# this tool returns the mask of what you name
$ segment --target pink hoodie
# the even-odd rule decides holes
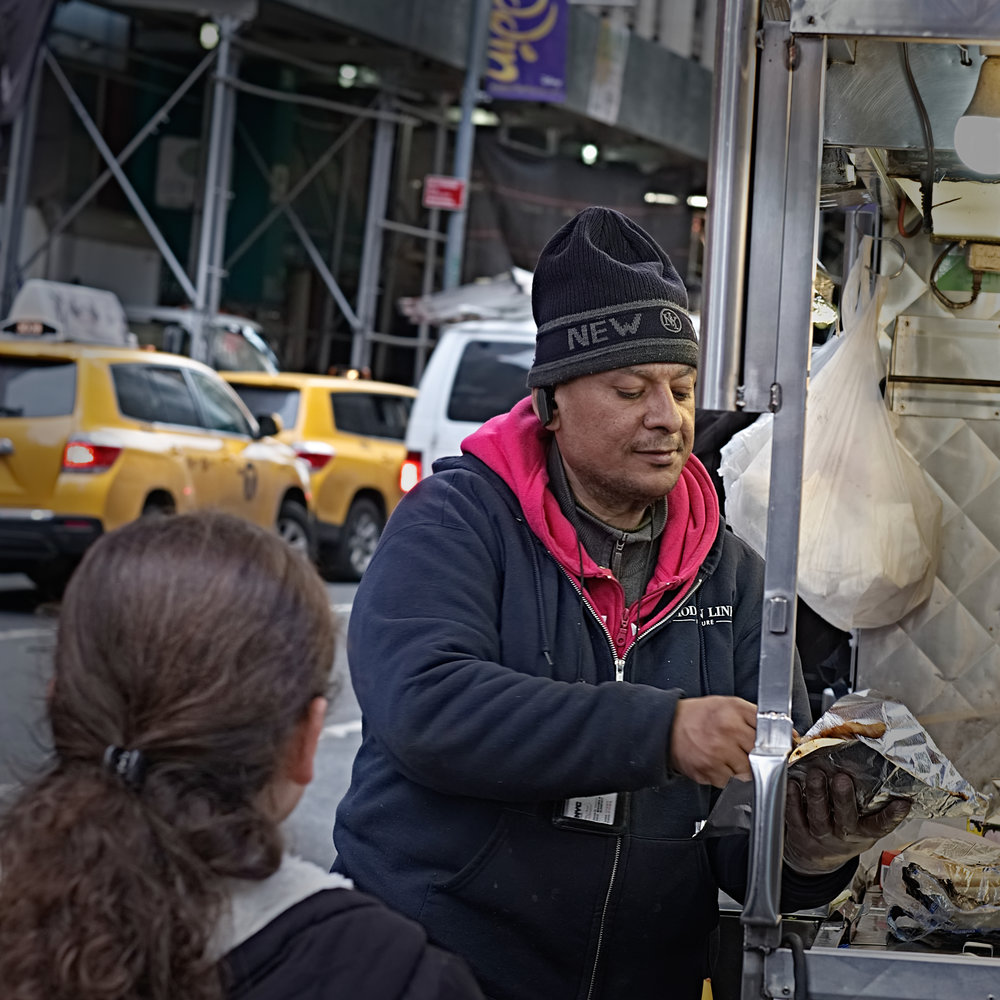
[[[650,616],[667,589],[678,591],[654,619],[642,621],[643,632],[669,612],[681,599],[711,549],[717,535],[720,520],[717,493],[706,469],[696,457],[691,456],[669,497],[667,520],[653,577],[644,597],[631,608],[625,608],[623,589],[609,569],[599,567],[584,549],[581,557],[586,597],[594,610],[604,621],[620,658],[635,637],[638,633],[637,622]],[[519,500],[530,528],[573,580],[580,581],[581,567],[576,533],[547,486],[549,479],[546,467],[547,443],[552,433],[544,429],[532,411],[529,398],[518,402],[509,413],[494,417],[462,442],[462,450],[482,460],[507,483]]]

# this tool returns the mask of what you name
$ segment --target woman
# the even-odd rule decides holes
[[[0,991],[7,1000],[218,1000],[222,998],[481,998],[463,961],[429,945],[420,927],[350,887],[349,881],[284,853],[279,825],[292,811],[313,775],[313,759],[323,724],[336,635],[325,589],[313,567],[272,534],[225,514],[140,519],[98,540],[73,576],[63,601],[48,712],[55,751],[44,775],[24,790],[0,824]]]

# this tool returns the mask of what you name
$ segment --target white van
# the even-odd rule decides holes
[[[409,490],[423,477],[431,474],[434,461],[443,456],[460,454],[460,442],[492,416],[508,411],[518,400],[528,395],[526,380],[534,355],[536,326],[531,319],[517,320],[480,320],[458,323],[445,331],[433,350],[418,387],[418,395],[411,410],[406,437],[407,456],[402,475],[403,490]]]

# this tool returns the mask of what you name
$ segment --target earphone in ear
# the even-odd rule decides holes
[[[535,404],[540,422],[545,426],[548,426],[554,418],[556,408],[555,395],[555,387],[547,386],[541,388],[535,396]]]

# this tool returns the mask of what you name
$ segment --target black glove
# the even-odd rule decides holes
[[[872,846],[875,842],[893,830],[908,814],[911,804],[909,800],[896,798],[891,800],[879,811],[859,818],[854,783],[848,773],[840,772],[829,777],[817,767],[807,770],[804,787],[795,779],[789,778],[787,786],[784,858],[786,864],[799,874],[814,875],[830,873]]]

